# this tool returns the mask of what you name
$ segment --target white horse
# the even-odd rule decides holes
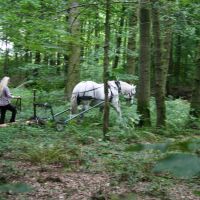
[[[104,84],[103,83],[99,84],[93,81],[85,81],[78,83],[74,88],[72,92],[71,101],[71,110],[72,114],[76,114],[78,105],[82,104],[83,106],[83,110],[85,110],[92,104],[94,105],[100,102],[105,100],[104,88]],[[121,118],[121,110],[119,100],[119,95],[121,94],[125,96],[128,100],[132,100],[136,92],[136,86],[128,84],[128,83],[121,81],[108,81],[108,87],[109,85],[108,91],[108,95],[110,103],[119,115]]]
[[[113,81],[109,81],[108,84],[110,87],[118,89],[118,93],[123,95],[124,96],[126,100],[133,101],[134,97],[136,93],[136,86],[132,84],[126,83],[128,82],[121,81],[117,81],[111,80]]]

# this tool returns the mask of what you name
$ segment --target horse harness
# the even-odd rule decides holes
[[[115,81],[115,83],[118,89],[118,92],[120,95],[121,91],[121,86],[120,81]]]
[[[88,92],[93,91],[94,92],[94,96],[95,96],[95,90],[96,90],[102,87],[103,86],[95,88],[82,92],[78,92],[77,99],[77,103],[80,104],[81,100],[86,100],[84,101],[89,100],[94,100],[94,97],[91,96],[86,96],[85,93]],[[81,95],[80,97],[80,93],[83,93],[82,97]]]
[[[95,94],[95,90],[96,90],[102,87],[101,85],[101,87],[90,89],[92,90],[88,90],[83,92],[79,92],[77,97],[77,101],[79,105],[82,99],[83,100],[94,100],[94,97],[90,96],[86,96],[85,93],[87,92],[94,91],[94,95]],[[121,86],[119,81],[115,81],[115,83],[118,89],[118,92],[120,95],[121,91]],[[110,102],[112,102],[112,100],[114,96],[110,86],[108,84],[108,89],[110,89],[111,95],[109,101]],[[81,95],[80,97],[79,93],[83,93],[82,97]]]

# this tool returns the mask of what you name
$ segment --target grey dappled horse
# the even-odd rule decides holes
[[[104,88],[104,84],[102,83],[100,84],[93,81],[82,81],[75,86],[72,92],[71,101],[71,113],[75,115],[78,111],[78,105],[83,105],[83,110],[87,110],[89,106],[93,104],[94,105],[100,102],[105,100]],[[132,101],[136,92],[136,86],[127,83],[123,81],[108,81],[108,85],[109,87],[108,92],[109,102],[110,100],[112,106],[119,115],[121,118],[121,110],[119,100],[119,96],[120,94],[124,95],[125,98]]]

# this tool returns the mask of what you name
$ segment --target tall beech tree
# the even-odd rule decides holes
[[[125,69],[126,73],[131,75],[135,75],[136,58],[135,54],[136,48],[136,34],[137,18],[136,9],[135,7],[131,7],[131,9],[129,13],[129,19],[128,23],[129,27],[128,41],[127,48],[127,61]]]
[[[73,89],[73,88],[80,80],[80,55],[81,51],[80,42],[80,22],[78,17],[79,13],[79,5],[78,1],[72,1],[74,2],[70,3],[69,14],[68,20],[69,26],[69,30],[72,37],[72,41],[70,41],[69,46],[69,53],[68,57],[69,61],[68,60],[67,77],[67,81],[65,87],[65,93],[68,100],[71,96],[71,93]]]
[[[41,53],[38,51],[36,51],[35,54],[35,59],[34,63],[38,65],[41,64]],[[36,77],[39,75],[39,70],[37,65],[36,67],[33,71],[33,76]]]
[[[125,18],[124,20],[125,16],[125,7],[123,4],[121,10],[121,15],[119,23],[119,29],[117,33],[115,34],[117,34],[116,39],[116,50],[114,58],[112,68],[113,66],[113,69],[117,68],[119,61],[120,57],[120,53],[122,40],[122,34]]]
[[[104,83],[105,100],[104,109],[103,124],[103,128],[104,138],[106,138],[106,133],[108,132],[109,122],[109,106],[108,91],[109,70],[108,72],[109,65],[109,49],[110,31],[110,0],[106,0],[106,10],[105,27],[105,33],[104,50],[104,63],[103,61],[104,71],[103,75]]]
[[[137,110],[140,115],[141,113],[141,116],[139,124],[141,126],[147,126],[151,125],[150,116],[150,107],[149,103],[150,97],[150,24],[151,26],[150,19],[150,4],[149,0],[140,0],[139,15],[139,30],[140,36],[139,40],[140,44],[139,49],[139,80],[137,92],[138,94],[138,103]]]
[[[155,74],[155,95],[156,103],[157,119],[156,124],[158,127],[161,126],[165,126],[166,115],[165,96],[165,84],[166,74],[165,65],[163,65],[162,52],[162,44],[160,26],[160,16],[159,5],[157,1],[156,0],[152,0],[152,21],[153,41],[154,56]]]
[[[196,71],[195,76],[193,89],[191,103],[190,113],[191,115],[200,119],[200,43],[199,41],[198,50],[199,48],[196,61]]]
[[[3,72],[6,76],[8,73],[9,65],[8,67],[9,59],[9,55],[8,40],[6,35],[5,40],[5,52],[4,59],[3,68]]]

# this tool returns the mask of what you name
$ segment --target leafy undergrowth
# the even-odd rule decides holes
[[[185,126],[189,106],[179,99],[174,102],[168,102],[168,111],[171,110],[168,119],[167,129],[146,128],[140,129],[134,127],[138,120],[138,114],[132,115],[129,108],[125,105],[122,105],[124,116],[122,121],[118,121],[116,113],[111,110],[111,121],[109,135],[109,140],[103,141],[101,115],[94,111],[87,114],[82,122],[77,123],[76,120],[69,122],[62,131],[58,132],[53,125],[49,122],[42,126],[36,124],[30,125],[20,122],[4,128],[0,128],[0,164],[0,199],[92,199],[173,199],[200,199],[199,174],[200,176],[200,133],[198,129],[192,130]],[[136,105],[132,105],[131,108],[135,114]],[[152,107],[152,116],[154,120],[153,105]],[[183,110],[179,109],[181,105]]]

